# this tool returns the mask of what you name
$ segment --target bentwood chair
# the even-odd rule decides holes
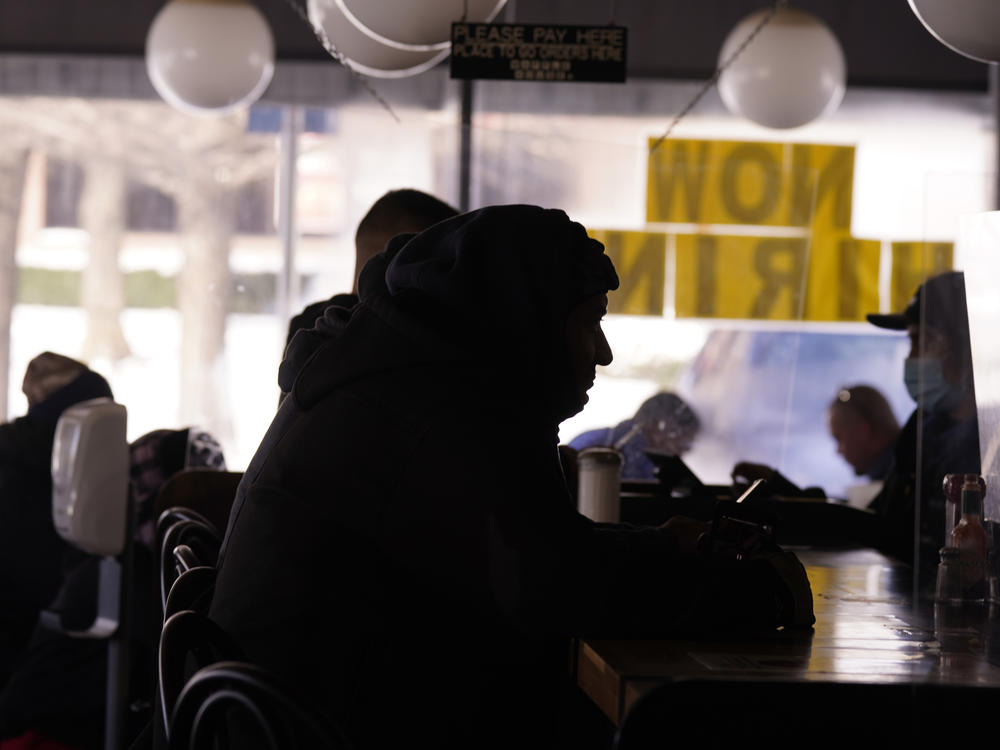
[[[216,567],[206,565],[188,565],[193,555],[185,544],[175,548],[175,555],[186,562],[180,563],[187,566],[170,587],[164,609],[164,622],[173,615],[184,610],[192,610],[206,616],[214,591],[216,575]],[[186,551],[190,556],[185,555]]]
[[[157,496],[154,505],[155,514],[158,519],[168,510],[179,509],[193,511],[206,520],[221,533],[225,532],[230,512],[237,488],[243,476],[241,472],[220,471],[201,468],[194,468],[177,473],[165,482]]]
[[[173,712],[169,747],[173,750],[214,750],[237,747],[248,750],[345,750],[351,746],[338,727],[319,712],[310,708],[309,703],[267,671],[251,664],[231,661],[222,661],[199,670],[185,685]]]
[[[169,614],[161,635],[158,670],[158,705],[153,727],[154,747],[224,750],[295,750],[302,747],[311,750],[340,750],[351,747],[337,726],[317,710],[310,708],[310,701],[284,685],[266,670],[246,662],[240,648],[226,632],[201,611],[186,609]],[[177,579],[168,597],[168,612],[173,605],[181,606],[189,594],[196,600],[214,585],[214,568],[200,566],[188,570]]]
[[[161,604],[165,613],[168,595],[177,578],[189,568],[206,566],[214,568],[222,540],[221,535],[215,525],[195,511],[184,508],[170,508],[161,513],[157,523],[160,553],[160,588]]]
[[[223,660],[239,660],[243,658],[243,653],[225,631],[205,615],[193,610],[183,610],[171,615],[164,624],[159,647],[158,682],[158,697],[160,716],[166,736],[170,736],[171,719],[175,705],[189,677],[199,669]]]

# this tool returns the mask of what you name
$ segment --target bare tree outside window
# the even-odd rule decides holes
[[[21,208],[24,177],[28,154],[27,148],[17,146],[0,151],[0,415],[7,415],[7,376],[10,366],[10,331],[12,311],[16,289],[16,253],[19,219]]]
[[[0,262],[4,269],[0,300],[0,399],[5,395],[9,360],[11,311],[15,301],[15,261],[17,225],[27,152],[33,150],[80,165],[84,174],[76,216],[86,235],[87,263],[81,274],[79,299],[87,318],[86,334],[79,351],[65,353],[88,360],[96,358],[113,362],[128,356],[129,347],[121,327],[121,314],[125,307],[125,287],[119,258],[128,222],[126,184],[130,181],[148,186],[173,199],[184,263],[176,279],[176,305],[181,317],[180,416],[184,422],[203,424],[223,439],[228,431],[227,402],[219,393],[230,285],[229,251],[235,230],[236,196],[240,188],[273,175],[277,157],[274,137],[247,132],[245,113],[219,119],[201,119],[181,114],[158,102],[31,98],[0,100],[0,125],[18,147],[0,151]]]

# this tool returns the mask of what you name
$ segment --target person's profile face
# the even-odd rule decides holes
[[[593,386],[598,365],[605,366],[611,363],[613,357],[611,349],[600,324],[607,310],[607,295],[602,293],[588,297],[571,310],[566,322],[566,336],[571,384],[571,393],[567,403],[567,409],[572,409],[564,418],[579,412],[588,401],[587,391]]]
[[[829,413],[829,425],[830,433],[836,443],[838,453],[854,470],[855,474],[859,476],[865,474],[870,467],[874,457],[871,454],[871,427],[855,413],[845,408],[832,408]]]
[[[910,344],[909,358],[932,358],[940,361],[943,375],[948,382],[954,385],[961,383],[962,379],[962,368],[953,355],[951,341],[946,332],[940,329],[927,326],[911,325],[906,329]]]

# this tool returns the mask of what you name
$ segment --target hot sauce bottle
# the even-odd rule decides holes
[[[986,592],[986,567],[987,545],[986,533],[981,521],[982,513],[983,495],[980,477],[975,474],[966,474],[961,489],[961,518],[951,532],[951,546],[960,550],[960,558],[963,598],[969,601],[984,600]]]

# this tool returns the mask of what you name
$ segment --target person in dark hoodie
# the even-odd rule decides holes
[[[383,250],[390,239],[398,234],[419,232],[440,221],[457,215],[458,211],[434,196],[415,189],[406,188],[387,192],[372,205],[359,223],[355,235],[355,263],[354,282],[351,292],[337,294],[328,299],[310,304],[290,320],[285,347],[299,330],[311,328],[323,315],[328,306],[335,305],[351,309],[358,301],[358,279],[364,266],[370,258]]]
[[[447,220],[415,236],[399,236],[362,271],[359,305],[350,313],[334,306],[314,329],[297,335],[279,371],[283,390],[290,390],[244,476],[229,520],[210,616],[234,637],[251,659],[276,673],[327,709],[357,747],[515,748],[583,746],[564,731],[570,684],[566,659],[570,635],[645,636],[712,628],[808,625],[813,621],[808,581],[795,556],[780,551],[739,565],[705,559],[695,552],[700,525],[682,518],[658,529],[594,524],[576,512],[562,473],[557,448],[558,424],[583,408],[598,365],[607,365],[613,355],[600,327],[609,292],[619,281],[603,247],[561,211],[514,205],[488,207]],[[475,438],[488,431],[491,450]]]
[[[51,498],[51,455],[55,429],[60,416],[65,409],[82,401],[113,396],[106,379],[76,360],[50,352],[43,352],[30,361],[24,376],[22,389],[28,400],[28,414],[0,426],[0,686],[6,682],[35,625],[39,613],[52,599],[61,581],[64,553],[68,547],[57,534],[52,523]]]

